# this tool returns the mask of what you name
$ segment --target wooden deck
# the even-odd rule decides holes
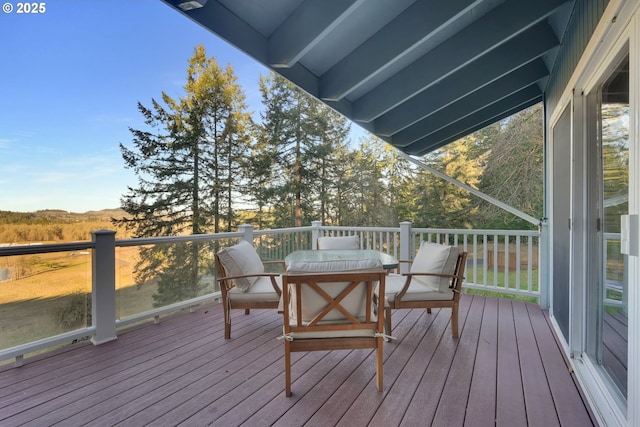
[[[620,312],[616,313],[610,313],[605,311],[603,318],[603,332],[602,330],[603,344],[602,365],[622,390],[627,390],[627,385],[628,363],[627,357],[628,349],[628,318]]]
[[[282,332],[282,318],[273,310],[256,310],[248,316],[237,310],[233,315],[232,340],[224,341],[221,305],[203,306],[193,313],[183,313],[162,319],[162,323],[140,325],[121,332],[118,340],[97,347],[83,342],[26,360],[24,367],[0,366],[0,423],[3,427],[19,425],[162,426],[184,425],[247,426],[504,426],[590,426],[593,422],[540,307],[518,301],[463,295],[459,339],[450,338],[449,310],[396,310],[393,315],[395,341],[385,344],[384,393],[375,392],[375,358],[370,350],[294,353],[292,397],[284,396],[283,345],[277,338]]]

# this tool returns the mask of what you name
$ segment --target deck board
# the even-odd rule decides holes
[[[439,426],[463,426],[465,419],[465,411],[460,411],[461,407],[466,407],[469,396],[469,391],[471,383],[476,355],[484,306],[484,300],[479,298],[473,301],[464,323],[464,334],[460,335],[459,343],[453,360],[452,367],[446,380],[441,398],[438,405],[433,424]]]
[[[96,347],[85,341],[27,359],[23,367],[0,366],[0,426],[77,426],[202,425],[225,426],[358,426],[431,425],[438,426],[537,425],[586,426],[594,424],[552,332],[546,314],[533,304],[465,294],[460,307],[460,338],[450,337],[450,310],[395,310],[392,317],[394,341],[384,344],[384,392],[378,393],[375,386],[375,355],[370,349],[292,354],[292,397],[284,397],[283,343],[276,339],[282,332],[282,316],[270,310],[255,310],[246,317],[241,311],[233,312],[232,340],[223,340],[222,308],[219,304],[200,307],[192,313],[186,311],[163,318],[159,324],[145,323],[121,331],[117,340]]]
[[[498,299],[489,298],[484,300],[482,319],[480,327],[480,334],[476,351],[474,366],[466,409],[465,427],[479,427],[495,425],[496,393],[497,387],[498,333]]]
[[[513,302],[514,314],[521,376],[526,409],[528,416],[528,425],[532,427],[551,427],[560,425],[555,411],[550,411],[547,409],[553,407],[552,396],[545,392],[550,389],[540,356],[527,310],[522,302]],[[535,413],[535,417],[530,415]]]
[[[415,355],[414,360],[420,365],[422,354],[432,349],[435,343],[438,343],[424,372],[420,372],[422,377],[417,385],[415,393],[406,412],[401,425],[430,425],[436,414],[447,377],[451,369],[454,354],[460,338],[452,338],[450,327],[450,309],[439,309],[437,320],[445,327],[436,329],[437,341],[429,338],[427,333],[421,343],[424,350],[419,348]],[[459,322],[459,332],[465,328],[468,309],[472,299],[465,299],[461,304]],[[405,375],[411,375],[410,370],[405,370]],[[401,388],[404,384],[397,384]]]
[[[586,405],[583,411],[579,406],[584,404],[581,393],[575,384],[576,380],[571,373],[569,367],[549,326],[548,320],[536,306],[526,305],[528,310],[542,362],[544,366],[551,393],[559,419],[561,425],[589,425],[593,420]]]
[[[520,367],[519,356],[517,349],[517,339],[515,327],[512,300],[506,299],[500,299],[498,303],[498,356],[496,408],[496,423],[497,427],[523,426],[527,425],[526,411]]]

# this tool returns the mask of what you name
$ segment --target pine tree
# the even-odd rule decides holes
[[[138,179],[137,187],[128,187],[128,192],[121,199],[122,207],[130,216],[113,220],[116,225],[124,225],[135,237],[170,236],[220,231],[221,223],[230,227],[233,220],[232,199],[234,176],[238,169],[239,155],[247,142],[246,127],[250,117],[245,111],[244,96],[229,65],[225,70],[220,68],[214,58],[207,58],[204,46],[198,46],[189,61],[184,96],[177,101],[162,92],[162,103],[152,100],[152,109],[138,103],[138,108],[145,118],[146,130],[131,129],[133,148],[119,144],[126,167],[133,169]],[[142,248],[137,269],[136,283],[141,284],[158,279],[158,290],[153,302],[159,306],[196,296],[199,291],[200,270],[210,269],[209,265],[200,265],[200,252],[205,249],[198,243],[182,243]]]
[[[271,73],[270,77],[261,77],[260,86],[265,107],[261,129],[259,162],[263,167],[268,166],[270,170],[271,182],[265,186],[263,192],[273,209],[273,227],[299,227],[317,217],[322,211],[322,200],[327,194],[323,187],[327,180],[328,163],[332,150],[347,136],[349,127],[345,119],[281,77]]]

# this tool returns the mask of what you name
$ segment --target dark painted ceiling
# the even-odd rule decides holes
[[[168,4],[324,102],[364,128],[409,154],[422,155],[541,101],[574,4],[574,0],[226,0],[162,0]]]

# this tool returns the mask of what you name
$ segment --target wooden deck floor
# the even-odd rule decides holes
[[[460,338],[452,339],[448,325],[451,311],[444,309],[427,314],[422,310],[394,311],[393,320],[395,341],[385,344],[384,392],[375,391],[375,359],[370,350],[294,353],[292,397],[284,396],[283,343],[276,339],[281,333],[281,317],[275,311],[257,310],[246,316],[241,311],[235,312],[231,341],[223,340],[222,313],[220,304],[201,307],[195,313],[183,313],[163,319],[161,323],[141,325],[121,332],[118,340],[97,347],[83,342],[26,360],[23,367],[0,366],[0,426],[22,425],[159,426],[186,425],[245,426],[507,426],[590,426],[593,422],[549,327],[544,313],[535,305],[510,300],[463,295]]]

